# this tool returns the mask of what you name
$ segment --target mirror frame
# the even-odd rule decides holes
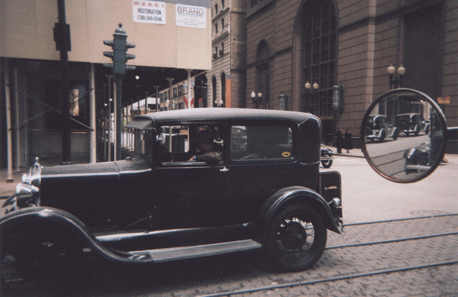
[[[438,104],[430,97],[424,93],[417,90],[406,88],[400,88],[398,89],[391,90],[383,94],[373,101],[369,107],[366,111],[362,121],[360,129],[360,133],[361,147],[365,158],[374,171],[384,178],[390,181],[400,183],[411,183],[416,182],[425,178],[431,174],[440,164],[444,156],[447,143],[448,130],[444,113]],[[379,170],[375,164],[372,161],[367,151],[365,137],[364,132],[365,124],[373,109],[385,98],[397,92],[408,92],[424,97],[424,100],[427,100],[429,104],[435,108],[441,123],[443,132],[443,144],[440,152],[437,159],[430,169],[423,174],[416,177],[412,179],[398,179],[388,175]]]

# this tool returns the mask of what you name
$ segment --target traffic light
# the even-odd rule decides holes
[[[104,50],[103,55],[112,59],[113,63],[105,63],[102,65],[113,69],[113,74],[116,76],[124,76],[127,70],[134,70],[135,66],[130,65],[126,65],[127,60],[136,58],[136,55],[128,54],[127,51],[130,48],[135,48],[135,44],[130,43],[126,42],[127,37],[126,33],[122,27],[121,22],[113,35],[114,40],[104,40],[103,43],[113,48],[113,52],[105,51]]]

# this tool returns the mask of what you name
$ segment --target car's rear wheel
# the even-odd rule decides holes
[[[333,161],[331,160],[323,160],[322,163],[323,167],[326,168],[330,168],[332,164]],[[324,157],[331,158],[331,155],[328,154],[324,154]]]
[[[327,230],[322,219],[316,211],[316,210],[305,205],[299,204],[294,204],[278,212],[269,225],[267,231],[267,236],[265,246],[270,261],[279,268],[291,271],[297,271],[307,269],[317,262],[325,249],[327,237]]]

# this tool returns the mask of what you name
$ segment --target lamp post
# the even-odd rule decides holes
[[[308,80],[304,85],[307,94],[308,93],[312,93],[313,95],[309,97],[314,99],[315,99],[316,93],[319,88],[319,84],[316,82],[314,82],[312,86]],[[312,110],[308,110],[309,112],[313,113],[316,111]],[[307,100],[305,104],[306,106],[307,109]],[[312,108],[313,105],[314,104],[310,104]],[[308,97],[310,96],[306,96]]]
[[[307,81],[304,86],[307,91],[317,91],[319,88],[319,84],[316,82],[312,83],[314,84],[312,86],[309,81]]]
[[[252,90],[251,96],[253,103],[254,107],[258,109],[259,107],[259,103],[261,102],[262,98],[262,93],[260,92],[256,95],[257,94],[253,91]]]
[[[401,66],[397,69],[397,73],[396,74],[396,69],[392,64],[387,68],[387,72],[389,76],[389,80],[390,90],[393,89],[393,85],[395,89],[399,87],[402,88],[403,86],[403,80],[406,70],[401,63]]]

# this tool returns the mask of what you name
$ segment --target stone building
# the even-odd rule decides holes
[[[245,100],[245,90],[246,72],[245,68],[246,58],[246,28],[245,24],[246,18],[246,1],[240,0],[212,0],[211,5],[212,31],[212,70],[207,71],[208,101],[207,107],[246,107]]]
[[[373,100],[390,89],[387,68],[392,64],[396,69],[402,65],[406,68],[402,86],[420,90],[436,100],[440,97],[450,96],[450,104],[442,105],[449,126],[458,126],[458,91],[456,87],[456,78],[458,74],[458,0],[248,0],[246,16],[247,47],[246,58],[246,86],[245,99],[248,107],[255,107],[256,103],[262,108],[279,109],[279,94],[288,95],[286,109],[311,112],[320,117],[323,124],[323,140],[329,142],[337,129],[350,129],[355,137],[359,134],[361,120],[365,111]],[[333,86],[339,86],[343,97],[343,104],[339,110],[332,110],[332,94]],[[262,94],[258,102],[251,99],[252,94]]]

